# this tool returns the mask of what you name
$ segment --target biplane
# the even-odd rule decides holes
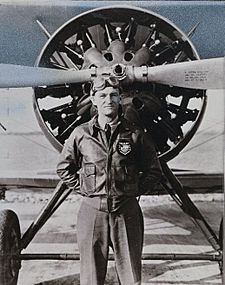
[[[77,1],[33,2],[25,3],[19,1],[2,3],[0,7],[0,36],[1,40],[0,51],[0,88],[14,88],[33,87],[33,105],[38,122],[44,134],[57,151],[61,151],[63,144],[75,127],[90,119],[93,113],[89,97],[90,83],[97,76],[109,77],[113,76],[120,80],[123,91],[123,112],[128,119],[142,126],[153,138],[165,178],[160,185],[190,217],[202,231],[214,250],[216,254],[147,254],[142,257],[148,259],[200,259],[218,261],[222,271],[222,221],[219,238],[214,232],[187,194],[182,185],[170,169],[167,163],[181,152],[194,136],[203,118],[207,102],[207,89],[224,89],[224,36],[219,32],[225,25],[225,3],[217,1],[172,1],[110,2],[93,1],[81,2]],[[59,254],[22,254],[35,235],[63,202],[71,192],[60,182],[45,207],[23,235],[21,236],[18,216],[11,210],[0,211],[0,283],[4,285],[16,284],[22,260],[47,258],[73,260],[79,259],[79,255],[68,253],[63,256]]]

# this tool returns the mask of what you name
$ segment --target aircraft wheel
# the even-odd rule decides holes
[[[222,251],[223,249],[223,218],[222,218],[220,223],[219,234],[219,244]]]
[[[19,253],[20,245],[20,228],[19,221],[17,215],[13,211],[9,210],[4,210],[0,212],[0,285],[16,285],[17,283],[20,266],[20,261],[11,256]]]

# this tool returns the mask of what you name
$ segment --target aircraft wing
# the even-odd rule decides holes
[[[45,34],[38,24],[37,19],[48,30],[49,34],[53,33],[64,23],[73,17],[92,9],[100,7],[117,5],[128,5],[143,9],[150,10],[167,18],[183,31],[187,34],[199,23],[198,27],[192,37],[192,41],[198,51],[201,58],[205,58],[220,57],[224,55],[225,34],[221,28],[225,26],[224,10],[225,6],[224,1],[121,1],[123,2],[115,1],[43,1],[38,2],[34,1],[25,2],[25,1],[5,1],[0,6],[0,63],[8,63],[33,66],[39,54],[47,39]]]
[[[20,189],[24,189],[31,190],[34,192],[40,191],[44,192],[48,189],[54,190],[59,181],[58,177],[52,170],[52,175],[50,172],[46,173],[40,171],[40,173],[30,173],[26,172],[18,174],[15,178],[15,173],[2,176],[0,176],[0,192],[12,189],[18,189],[18,194],[20,193]],[[204,172],[176,169],[172,169],[174,173],[182,184],[185,189],[188,193],[215,193],[222,192],[223,178],[222,173]],[[159,187],[153,192],[148,194],[156,194],[161,195],[167,193]]]
[[[44,192],[44,189],[49,188],[55,188],[59,180],[58,176],[52,172],[53,173],[49,173],[41,172],[40,170],[40,173],[36,172],[30,172],[26,171],[22,172],[23,171],[15,173],[15,172],[2,173],[0,177],[0,189],[25,188],[29,188],[42,189]]]

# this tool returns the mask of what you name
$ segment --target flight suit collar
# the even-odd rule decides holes
[[[97,116],[97,115],[93,117],[89,122],[89,127],[90,133],[93,137],[95,133],[95,132],[101,129],[100,128],[100,127],[98,123]],[[119,120],[115,128],[118,128],[116,127],[120,126],[124,129],[126,130],[130,130],[128,122],[122,115],[121,117],[120,115]]]

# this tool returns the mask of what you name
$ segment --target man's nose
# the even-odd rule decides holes
[[[106,97],[106,102],[111,103],[113,102],[112,96],[108,95]]]

